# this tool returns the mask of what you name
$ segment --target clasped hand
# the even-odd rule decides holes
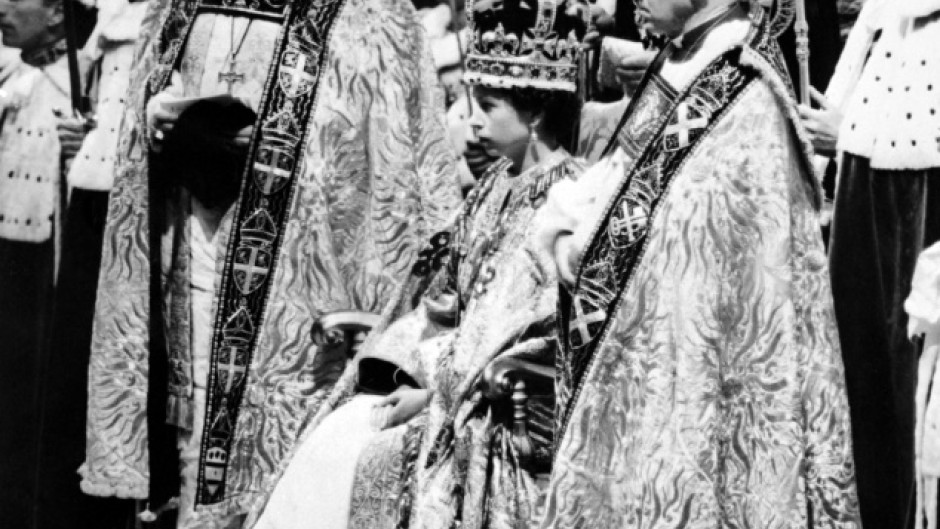
[[[645,50],[640,53],[633,54],[622,59],[615,69],[617,78],[623,88],[625,95],[632,97],[636,95],[636,92],[648,68],[649,68],[656,56],[656,52],[649,50]]]
[[[423,389],[418,389],[402,386],[384,398],[375,405],[372,412],[372,425],[378,430],[388,429],[405,423],[420,413],[430,402],[430,391]]]
[[[180,116],[179,105],[173,104],[187,98],[182,97],[181,81],[177,78],[178,74],[174,72],[174,80],[167,89],[152,97],[146,106],[146,115],[148,127],[151,132],[151,137],[154,141],[154,149],[159,151],[162,141],[166,134],[172,132]],[[249,144],[254,128],[252,124],[239,130],[233,135],[226,135],[237,147],[245,147]]]
[[[89,120],[77,117],[60,117],[56,125],[57,133],[60,145],[60,155],[63,160],[71,160],[76,156],[82,145],[86,136],[91,129]]]
[[[815,109],[805,105],[799,105],[799,113],[803,124],[809,134],[816,152],[828,156],[833,156],[837,150],[838,137],[843,115],[824,95],[814,88],[810,86],[810,94],[814,102],[821,108]]]

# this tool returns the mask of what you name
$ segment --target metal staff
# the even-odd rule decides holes
[[[810,95],[809,91],[810,83],[810,78],[809,59],[810,55],[809,44],[809,29],[806,12],[805,0],[795,0],[795,9],[796,7],[794,30],[795,34],[796,52],[799,68],[799,98],[801,103],[805,105],[810,105]]]
[[[82,91],[81,73],[78,60],[78,49],[79,45],[76,24],[74,6],[73,2],[78,0],[62,0],[67,48],[67,57],[70,85],[70,95],[73,112],[75,115],[84,117],[90,113],[90,101],[84,95]]]

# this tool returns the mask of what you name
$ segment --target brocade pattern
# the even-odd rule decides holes
[[[846,393],[825,257],[800,149],[779,99],[762,77],[750,87],[680,168],[651,226],[646,250],[612,317],[613,322],[589,368],[556,457],[542,527],[740,528],[860,527]]]
[[[410,4],[388,0],[349,0],[336,18],[318,90],[320,102],[307,124],[309,131],[272,282],[263,321],[257,323],[258,340],[247,376],[243,405],[234,427],[231,457],[226,472],[225,499],[206,515],[247,511],[269,485],[305,422],[313,415],[344,368],[344,357],[320,354],[309,333],[313,321],[324,312],[347,309],[381,312],[409,269],[422,241],[438,230],[459,202],[454,154],[448,145],[442,121],[443,103],[424,38]],[[153,40],[145,40],[137,59],[141,74],[132,84],[129,109],[125,117],[117,180],[110,206],[96,316],[90,384],[88,459],[82,470],[88,487],[106,495],[126,488],[135,497],[146,497],[148,466],[145,394],[121,389],[147,387],[150,263],[145,125],[143,119],[147,75],[158,70]],[[166,19],[169,2],[156,3],[145,21],[144,35],[153,35]]]

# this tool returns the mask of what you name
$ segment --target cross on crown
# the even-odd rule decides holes
[[[579,34],[584,28],[583,20],[567,15],[565,0],[539,0],[536,7],[531,0],[478,0],[467,9],[469,22],[474,32],[466,62],[465,81],[471,84],[484,84],[497,87],[532,86],[549,90],[576,91],[577,66],[581,55]]]
[[[579,40],[572,34],[565,38],[553,33],[543,36],[531,37],[527,34],[519,35],[506,32],[502,24],[499,24],[495,30],[478,34],[475,39],[475,50],[488,55],[500,57],[523,56],[534,54],[541,54],[541,60],[547,62],[551,60],[573,59],[579,47]],[[538,61],[539,57],[532,57],[528,60],[532,62]]]

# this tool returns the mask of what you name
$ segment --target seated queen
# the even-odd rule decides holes
[[[271,492],[266,504],[252,513],[245,526],[266,529],[367,527],[372,528],[419,527],[517,527],[533,519],[536,499],[532,475],[521,463],[507,423],[507,405],[487,397],[482,383],[484,368],[499,357],[517,354],[553,363],[557,284],[550,258],[533,250],[533,219],[555,182],[576,178],[584,167],[569,154],[580,109],[576,85],[583,21],[565,14],[565,6],[552,0],[529,4],[519,0],[496,3],[489,0],[467,10],[474,35],[463,80],[472,87],[475,106],[469,125],[491,155],[500,159],[479,179],[451,228],[434,236],[420,257],[397,300],[369,336],[321,412],[310,423]],[[548,440],[540,453],[550,452]]]

